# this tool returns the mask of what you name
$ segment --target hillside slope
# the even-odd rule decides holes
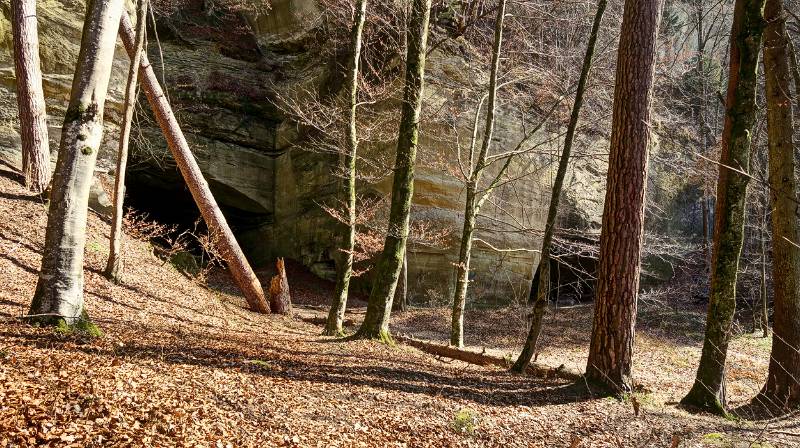
[[[96,216],[90,216],[86,264],[86,297],[89,314],[105,333],[103,337],[92,339],[26,326],[17,318],[25,313],[35,285],[46,221],[45,206],[18,186],[18,174],[0,164],[0,286],[0,447],[11,446],[448,446],[659,446],[670,446],[675,436],[685,446],[747,446],[752,440],[769,439],[773,446],[793,446],[792,421],[771,424],[765,432],[763,423],[732,422],[708,417],[693,417],[669,405],[649,406],[642,394],[642,411],[636,416],[630,401],[595,399],[582,387],[568,385],[560,380],[515,376],[504,371],[439,360],[405,346],[390,347],[366,342],[337,342],[318,336],[320,329],[299,319],[260,315],[245,310],[242,297],[203,288],[154,256],[148,243],[125,238],[127,272],[121,285],[110,284],[98,273],[105,262],[108,225]]]

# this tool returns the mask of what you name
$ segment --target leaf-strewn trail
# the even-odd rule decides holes
[[[731,421],[687,414],[671,403],[689,383],[698,354],[697,343],[683,334],[679,345],[654,328],[645,329],[637,349],[637,370],[644,390],[623,401],[594,398],[586,388],[554,378],[534,378],[437,358],[403,345],[393,347],[367,342],[341,342],[319,336],[322,328],[307,322],[322,311],[302,306],[302,302],[325,303],[324,288],[315,298],[303,284],[294,285],[301,303],[294,318],[261,315],[246,311],[243,298],[226,292],[232,288],[203,288],[154,255],[150,244],[125,237],[125,274],[121,285],[110,284],[100,273],[107,255],[108,224],[95,215],[90,216],[86,256],[86,294],[88,311],[105,336],[92,339],[24,325],[17,317],[25,313],[35,286],[46,221],[46,206],[17,185],[15,172],[0,166],[0,340],[0,447],[15,446],[341,446],[528,446],[541,447],[798,446],[797,421],[765,422]],[[540,362],[578,366],[585,355],[588,309],[564,311],[546,322],[545,346]],[[742,338],[733,347],[731,370],[733,400],[743,402],[763,380],[768,346]],[[474,342],[509,350],[523,333],[512,311],[481,313],[481,328],[470,329]],[[444,312],[417,310],[395,316],[396,330],[435,338],[446,331]],[[741,353],[763,358],[765,363],[737,364]],[[755,440],[768,440],[772,445],[750,445]],[[358,320],[359,309],[347,318]]]

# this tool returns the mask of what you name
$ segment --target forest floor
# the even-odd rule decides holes
[[[327,302],[325,284],[296,274],[292,288],[298,303],[294,317],[259,315],[245,310],[245,302],[228,284],[205,287],[155,256],[150,243],[125,238],[126,271],[121,285],[112,284],[100,274],[107,257],[108,223],[91,214],[86,249],[85,289],[88,311],[105,335],[95,338],[32,327],[21,322],[35,287],[46,222],[46,206],[17,185],[18,175],[0,165],[0,342],[0,446],[320,446],[376,446],[689,447],[787,447],[800,445],[800,422],[796,418],[750,420],[746,405],[764,380],[770,340],[741,335],[731,344],[728,389],[738,417],[729,419],[687,413],[674,404],[692,383],[702,330],[702,313],[697,310],[671,310],[645,305],[640,313],[635,372],[639,392],[622,400],[599,397],[585,386],[554,378],[513,375],[504,370],[440,359],[404,345],[389,346],[371,342],[343,342],[320,336],[321,327],[308,322],[324,313],[317,305]],[[591,324],[591,306],[549,312],[539,362],[583,368]],[[467,343],[501,353],[511,352],[522,341],[522,311],[511,308],[467,312]],[[430,339],[442,339],[448,326],[446,309],[414,309],[395,316],[392,330]],[[347,317],[357,322],[364,308],[357,305]]]

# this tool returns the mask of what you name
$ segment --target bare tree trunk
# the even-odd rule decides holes
[[[288,281],[283,258],[278,258],[276,263],[277,273],[271,280],[269,291],[270,293],[270,307],[273,313],[287,315],[291,315],[292,311],[291,304],[291,298]]]
[[[764,61],[766,88],[769,147],[769,182],[771,187],[770,204],[772,209],[774,308],[774,333],[767,381],[761,393],[772,403],[790,409],[797,408],[800,403],[800,252],[794,245],[799,241],[797,191],[795,172],[790,70],[783,0],[767,0],[765,11],[766,27],[764,35]]]
[[[346,141],[348,147],[345,155],[346,175],[347,214],[348,220],[344,238],[344,243],[334,296],[331,305],[327,322],[323,334],[331,336],[343,335],[343,321],[348,297],[349,285],[352,274],[353,260],[353,254],[355,247],[356,225],[356,169],[358,140],[357,129],[357,109],[359,62],[361,53],[363,29],[366,15],[367,0],[359,0],[355,13],[351,34],[352,59],[348,76],[349,96],[348,110],[349,114]]]
[[[522,372],[526,369],[536,350],[537,342],[541,331],[543,318],[550,291],[550,254],[558,210],[558,206],[568,166],[586,86],[591,68],[597,39],[602,18],[607,4],[607,0],[599,0],[594,18],[593,24],[584,58],[575,98],[565,138],[563,150],[552,190],[546,225],[542,243],[541,256],[533,281],[538,283],[531,286],[535,293],[535,299],[530,329],[521,353],[510,370],[517,372]]]
[[[374,339],[391,342],[391,338],[388,327],[393,298],[405,251],[409,228],[409,220],[413,189],[413,181],[419,130],[419,123],[424,85],[425,61],[430,14],[431,0],[413,0],[409,31],[405,86],[394,174],[389,224],[383,250],[375,268],[375,278],[369,300],[365,319],[354,337]]]
[[[46,190],[51,180],[49,143],[46,116],[46,107],[42,83],[42,75],[40,65],[38,31],[36,9],[36,0],[12,0],[11,4],[15,73],[17,84],[17,99],[19,110],[20,131],[22,146],[22,168],[27,189],[40,194]]]
[[[407,311],[408,307],[408,250],[406,250],[404,254],[402,266],[393,302],[393,311]]]
[[[459,348],[463,347],[463,331],[464,312],[469,279],[472,243],[477,217],[482,201],[478,196],[478,190],[482,173],[486,166],[488,153],[491,143],[495,123],[496,99],[498,87],[497,81],[499,75],[503,30],[506,6],[506,0],[500,0],[498,3],[494,29],[494,41],[491,66],[486,120],[481,148],[474,166],[470,157],[470,176],[466,181],[466,196],[464,220],[459,257],[457,268],[457,281],[454,293],[451,325],[450,344]],[[478,102],[478,114],[482,103]]]
[[[250,308],[254,311],[262,313],[270,313],[270,308],[260,283],[245,257],[212,194],[192,153],[152,68],[146,54],[141,54],[140,76],[142,86],[173,156],[212,235],[212,240],[220,243],[222,256],[226,261],[235,281],[243,293]],[[133,56],[135,47],[133,26],[126,12],[119,23],[119,31],[129,56]]]
[[[757,81],[757,70],[762,30],[764,26],[763,14],[764,0],[736,0],[731,35],[728,90],[726,99],[727,111],[722,138],[719,175],[715,215],[714,240],[709,303],[704,342],[696,378],[693,387],[681,403],[698,409],[721,414],[725,414],[725,384],[724,380],[727,351],[736,304],[736,283],[744,232],[746,191],[749,177],[737,171],[749,172],[751,136],[756,113],[755,92]]]
[[[88,3],[78,60],[74,75],[70,100],[65,116],[52,190],[41,269],[30,311],[34,321],[52,325],[74,325],[89,321],[84,307],[83,288],[83,266],[89,193],[98,150],[102,139],[104,105],[113,61],[118,24],[123,8],[123,0],[93,0]]]
[[[121,246],[122,242],[122,224],[124,212],[123,208],[125,189],[125,181],[130,133],[135,106],[138,77],[138,71],[144,46],[146,27],[148,0],[137,0],[136,19],[135,47],[129,68],[125,94],[123,120],[120,135],[116,167],[116,172],[114,190],[114,209],[111,228],[110,239],[109,256],[105,272],[106,277],[114,281],[119,281],[122,270]]]
[[[767,257],[766,242],[767,234],[766,230],[767,220],[767,203],[762,205],[762,218],[760,234],[761,263],[759,301],[754,308],[753,312],[754,318],[754,324],[753,333],[760,329],[764,338],[769,337],[768,310],[767,268]]]
[[[704,20],[705,12],[703,7],[706,3],[702,0],[697,0],[696,4],[697,54],[696,70],[701,86],[701,95],[697,118],[697,123],[699,130],[701,146],[700,150],[702,155],[706,155],[708,151],[708,137],[707,132],[708,126],[706,118],[707,104],[707,88],[705,64],[705,55]],[[703,248],[706,267],[706,271],[710,270],[711,257],[710,230],[709,226],[710,210],[705,185],[707,184],[703,181],[704,187],[702,193],[701,204],[703,220]]]
[[[663,4],[661,0],[626,0],[618,53],[607,188],[604,208],[592,337],[586,371],[586,378],[615,392],[627,392],[631,390],[631,370],[643,231],[644,205],[649,147],[651,143],[650,113],[658,28]]]

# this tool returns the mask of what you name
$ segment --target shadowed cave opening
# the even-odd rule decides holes
[[[126,181],[126,208],[130,208],[139,214],[146,215],[148,220],[174,227],[173,237],[183,232],[206,233],[207,227],[193,198],[188,187],[178,171],[157,170],[149,166],[142,169],[133,169],[129,171]],[[266,228],[274,221],[271,213],[252,200],[227,186],[207,177],[209,186],[237,240],[249,261],[256,268],[267,264],[268,241],[266,237]],[[203,250],[197,241],[190,240],[189,251],[196,255]]]

